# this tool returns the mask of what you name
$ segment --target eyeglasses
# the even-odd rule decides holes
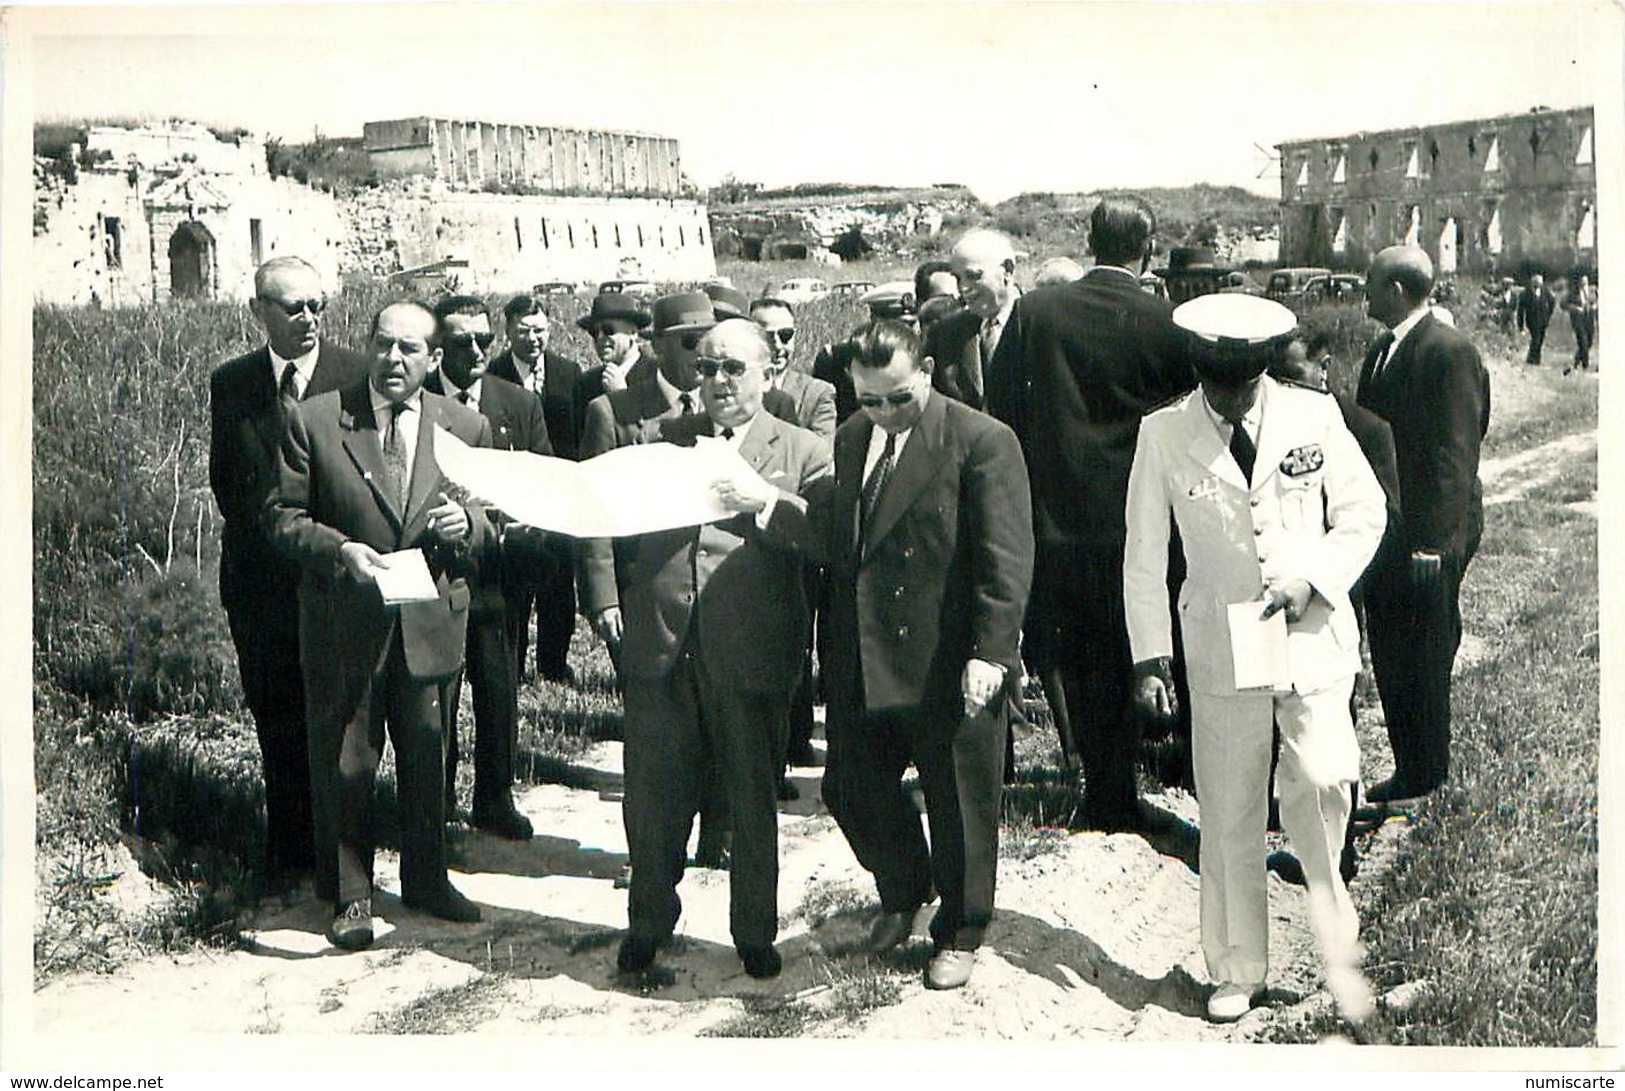
[[[600,325],[591,330],[591,337],[595,340],[603,338],[610,338],[621,332],[627,332],[618,330],[606,325]]]
[[[752,366],[743,361],[735,359],[720,359],[701,357],[696,360],[695,368],[700,377],[708,379],[715,378],[720,371],[733,378],[741,378]]]
[[[324,299],[316,298],[301,300],[286,301],[263,297],[258,297],[260,301],[280,309],[289,317],[297,317],[307,310],[314,316],[322,313],[325,303]]]
[[[701,338],[701,334],[696,332],[685,333],[681,336],[680,343],[683,349],[691,352],[695,350]]]
[[[789,344],[795,336],[796,331],[794,327],[786,327],[782,328],[766,330],[765,333],[771,338],[776,337],[780,344]]]
[[[900,407],[908,404],[914,400],[916,394],[911,390],[897,390],[884,395],[856,395],[856,401],[859,406],[866,409],[879,408],[884,404],[893,407]]]
[[[521,325],[514,328],[516,338],[539,339],[546,337],[550,331],[550,327],[545,325]]]
[[[480,333],[478,334],[458,334],[447,336],[444,341],[445,347],[455,349],[467,350],[477,344],[481,350],[489,348],[494,341],[494,333]]]

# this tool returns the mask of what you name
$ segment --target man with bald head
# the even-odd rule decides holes
[[[1357,403],[1386,420],[1392,430],[1401,517],[1398,533],[1388,533],[1366,576],[1367,623],[1373,663],[1395,763],[1394,774],[1368,790],[1367,798],[1378,803],[1406,800],[1434,791],[1447,776],[1450,732],[1450,674],[1461,633],[1458,589],[1482,534],[1481,486],[1477,476],[1480,447],[1490,416],[1490,383],[1476,348],[1462,333],[1431,316],[1428,305],[1434,270],[1425,250],[1398,245],[1379,252],[1367,273],[1367,313],[1388,328],[1366,354],[1357,391]]]
[[[625,821],[630,857],[629,928],[616,959],[621,973],[643,974],[672,933],[682,907],[675,891],[684,871],[687,844],[713,762],[725,790],[733,831],[730,883],[730,931],[746,972],[757,979],[777,976],[777,786],[785,755],[787,710],[801,667],[809,624],[800,553],[789,543],[764,533],[778,507],[805,511],[804,492],[831,469],[827,443],[762,409],[773,354],[760,327],[750,319],[726,319],[699,337],[691,363],[703,412],[660,419],[654,441],[684,446],[726,444],[744,462],[739,474],[714,486],[734,518],[621,540],[629,561],[617,608],[622,628],[621,668],[625,689]]]
[[[1024,634],[1024,653],[1041,679],[1064,742],[1072,735],[1085,773],[1085,822],[1098,829],[1124,830],[1142,827],[1135,769],[1141,720],[1129,702],[1132,665],[1122,595],[1127,484],[1141,418],[1147,411],[1196,385],[1169,302],[1141,290],[1138,279],[1148,262],[1156,223],[1150,208],[1134,196],[1111,197],[1100,201],[1091,213],[1089,247],[1096,262],[1079,281],[1035,289],[1017,304],[988,376],[988,411],[1011,426],[1021,440],[1031,479],[1036,565]]]
[[[959,238],[950,255],[950,265],[965,309],[933,323],[927,332],[923,352],[936,362],[931,376],[934,388],[979,410],[985,405],[984,377],[1020,292],[1015,281],[1016,254],[1008,236],[990,229],[972,229]]]
[[[428,373],[442,358],[443,325],[432,311],[416,302],[389,303],[373,318],[370,373],[361,381],[302,403],[288,413],[281,445],[278,482],[263,515],[277,551],[299,567],[299,634],[307,704],[319,891],[335,891],[331,941],[343,949],[365,948],[373,939],[374,784],[387,732],[394,749],[399,814],[402,904],[443,919],[473,923],[481,912],[448,881],[444,854],[442,686],[462,667],[471,592],[465,576],[490,556],[495,534],[483,509],[453,500],[434,456],[433,431],[441,426],[468,445],[491,446],[491,425],[474,409],[423,388]],[[406,551],[419,553],[434,588],[397,603],[385,599],[380,579]]]
[[[251,311],[266,334],[266,345],[217,366],[210,378],[210,484],[223,517],[219,586],[237,656],[245,701],[253,718],[262,756],[267,826],[265,864],[268,885],[283,890],[312,869],[314,849],[304,692],[300,674],[297,599],[298,567],[276,553],[260,522],[262,508],[276,481],[278,440],[290,405],[359,381],[366,372],[366,359],[320,339],[324,292],[318,272],[301,258],[289,256],[271,259],[256,270]],[[321,888],[317,894],[331,899],[335,892]]]

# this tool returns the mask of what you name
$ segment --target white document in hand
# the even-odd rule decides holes
[[[416,548],[385,554],[381,557],[387,568],[375,571],[375,580],[385,605],[396,605],[404,603],[434,601],[438,599],[438,590],[421,550]]]
[[[1267,619],[1260,618],[1267,604],[1262,599],[1228,605],[1227,610],[1235,684],[1238,690],[1259,688],[1290,689],[1287,624],[1284,611],[1278,611]]]

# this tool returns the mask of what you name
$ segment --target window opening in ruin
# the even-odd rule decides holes
[[[1335,184],[1343,184],[1346,180],[1346,154],[1340,152],[1337,156],[1336,163],[1331,180]]]
[[[1418,178],[1420,173],[1418,161],[1417,146],[1414,142],[1406,142],[1405,148],[1407,163],[1405,174],[1405,178]]]
[[[1577,249],[1584,251],[1594,251],[1596,247],[1596,227],[1594,206],[1588,201],[1582,204],[1582,213],[1580,226],[1577,235]]]
[[[110,270],[122,269],[122,231],[119,217],[103,217],[103,242],[106,267]]]
[[[544,216],[541,220],[541,236],[544,249],[550,249],[550,243],[547,220]]]
[[[573,249],[575,246],[575,242],[573,228],[573,224],[567,223],[567,231],[569,246]]]
[[[1403,241],[1405,245],[1420,246],[1420,234],[1421,220],[1420,207],[1416,205],[1411,205],[1408,210],[1407,225]]]
[[[1468,153],[1470,158],[1476,158],[1477,153],[1476,140],[1473,136],[1469,136],[1467,141]]]
[[[1332,253],[1340,255],[1345,254],[1347,250],[1347,226],[1345,212],[1342,208],[1332,207],[1330,211],[1330,217],[1335,226],[1331,243]]]
[[[590,227],[591,235],[594,248],[599,248],[599,241],[598,230],[596,224],[591,224]]]
[[[621,249],[623,245],[622,240],[620,227],[618,223],[614,224],[615,245],[617,249]]]
[[[1453,217],[1446,217],[1438,241],[1438,261],[1437,266],[1439,274],[1456,273],[1458,265],[1458,250],[1460,231],[1457,220]]]
[[[1575,160],[1576,165],[1588,165],[1593,162],[1592,139],[1592,128],[1588,126],[1583,129]]]
[[[1491,136],[1491,142],[1487,152],[1484,167],[1484,172],[1497,172],[1499,168],[1499,142],[1498,135]]]
[[[1370,151],[1368,159],[1371,171],[1375,172],[1378,166],[1379,160],[1379,152],[1374,148]]]
[[[1309,180],[1309,171],[1307,157],[1301,162],[1295,185],[1301,189],[1307,187]]]
[[[1491,204],[1490,209],[1490,214],[1486,225],[1484,241],[1485,249],[1493,256],[1499,256],[1503,249],[1503,239],[1500,218],[1500,214],[1498,206]]]
[[[658,245],[663,249],[665,248],[666,244],[664,236],[664,225],[658,225]]]
[[[517,246],[518,250],[522,251],[524,247],[521,221],[519,217],[514,217],[514,228]]]
[[[686,239],[684,230],[682,225],[678,225],[679,239],[679,247],[683,247],[686,246]]]
[[[1437,171],[1439,157],[1441,153],[1439,145],[1436,140],[1430,140],[1429,148],[1430,164],[1430,173]]]
[[[257,218],[251,218],[249,224],[251,259],[251,264],[257,267],[263,262],[263,240],[262,221]]]
[[[179,298],[208,298],[212,297],[213,269],[212,251],[213,239],[205,227],[195,222],[188,222],[180,225],[169,240],[168,251],[172,296]]]
[[[639,248],[643,248],[645,245],[645,241],[642,226],[641,224],[637,226],[637,244]]]
[[[1529,136],[1529,144],[1533,156],[1538,159],[1542,143],[1540,132],[1536,129],[1532,129]]]
[[[698,245],[702,246],[702,247],[706,245],[704,224],[702,224],[697,227],[698,235]]]

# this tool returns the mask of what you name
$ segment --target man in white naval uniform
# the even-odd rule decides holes
[[[1297,324],[1286,307],[1255,297],[1212,294],[1176,309],[1173,320],[1186,331],[1200,388],[1146,415],[1141,423],[1126,503],[1127,539],[1123,579],[1128,631],[1135,667],[1134,699],[1152,714],[1172,715],[1175,697],[1168,665],[1173,652],[1166,575],[1171,517],[1178,526],[1189,569],[1178,602],[1192,703],[1193,759],[1200,810],[1201,933],[1204,956],[1217,988],[1208,1001],[1209,1018],[1222,1022],[1241,1018],[1262,998],[1268,968],[1265,851],[1272,724],[1280,724],[1279,776],[1282,823],[1303,863],[1314,933],[1327,965],[1327,981],[1346,1016],[1357,1022],[1369,1015],[1370,991],[1358,973],[1357,916],[1338,867],[1359,757],[1348,705],[1359,665],[1359,631],[1347,593],[1378,547],[1386,521],[1384,494],[1330,395],[1274,381],[1262,373]],[[1227,607],[1256,602],[1260,618],[1285,613],[1287,651],[1271,685],[1238,690]]]

